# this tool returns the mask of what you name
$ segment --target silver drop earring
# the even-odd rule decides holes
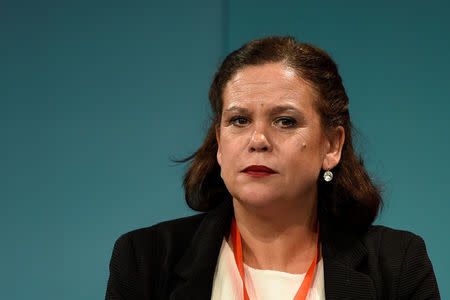
[[[333,178],[333,173],[329,170],[328,170],[324,172],[323,177],[326,182],[330,182]]]

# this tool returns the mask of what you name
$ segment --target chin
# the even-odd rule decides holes
[[[232,196],[243,205],[248,206],[252,206],[256,208],[260,208],[269,207],[275,203],[279,203],[280,195],[275,193],[274,191],[256,190],[252,190],[250,191],[243,191],[236,193],[237,194]]]

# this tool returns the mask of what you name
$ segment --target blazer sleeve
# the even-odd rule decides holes
[[[440,299],[440,296],[435,276],[431,262],[427,254],[425,243],[422,238],[416,235],[413,235],[409,242],[405,252],[399,276],[398,295],[397,299]]]
[[[120,237],[115,243],[109,266],[110,274],[107,285],[106,300],[142,299],[143,297],[139,290],[138,283],[140,280],[138,272],[139,267],[134,249],[133,241],[128,233]]]
[[[130,238],[126,235],[122,235],[115,243],[109,266],[109,275],[108,284],[106,290],[106,300],[120,300],[136,298],[137,295],[134,295],[135,288],[134,283],[137,275],[136,264],[136,259]]]

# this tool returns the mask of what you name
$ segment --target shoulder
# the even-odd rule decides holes
[[[371,226],[364,236],[362,238],[363,243],[370,254],[375,255],[380,259],[380,264],[385,262],[393,268],[396,266],[399,268],[411,267],[411,262],[417,261],[417,263],[427,264],[431,265],[428,257],[425,243],[422,237],[411,232],[402,230],[398,230],[383,226],[378,225],[374,226]]]
[[[161,287],[167,284],[166,280],[170,277],[168,274],[173,274],[173,270],[176,263],[183,254],[186,247],[188,246],[198,227],[204,218],[205,213],[193,216],[177,219],[160,223],[152,226],[131,231],[120,236],[115,243],[111,257],[109,269],[110,271],[106,295],[106,299],[126,298],[133,299],[163,298],[156,295],[162,291]]]
[[[195,231],[196,229],[203,219],[205,215],[205,213],[195,215],[171,220],[158,223],[154,225],[147,227],[134,230],[124,234],[123,236],[133,239],[139,240],[152,235],[159,234],[166,234],[173,235],[184,234],[188,231]]]
[[[419,236],[409,231],[393,229],[385,226],[377,225],[372,225],[362,237],[361,239],[368,248],[368,250],[377,250],[381,252],[386,251],[396,251],[400,254],[405,252],[409,248],[416,248],[425,247],[423,239]]]
[[[369,227],[364,233],[356,233],[349,230],[337,230],[334,227],[331,232],[326,232],[327,254],[332,258],[336,257],[347,264],[352,265],[366,261],[369,265],[373,265],[374,270],[387,271],[390,273],[400,272],[403,263],[407,257],[413,254],[421,255],[427,259],[425,243],[421,237],[408,231],[398,230],[383,226],[377,225]]]
[[[377,225],[378,226],[371,226],[361,240],[368,252],[368,257],[379,270],[379,275],[384,282],[389,282],[396,291],[396,297],[400,298],[423,297],[438,298],[439,294],[435,277],[432,265],[427,253],[426,247],[423,238],[409,231],[399,230]]]
[[[370,295],[376,295],[380,299],[440,299],[437,285],[432,265],[428,256],[424,240],[419,236],[410,232],[377,225],[371,226],[363,233],[357,234],[346,228],[348,230],[338,230],[341,228],[326,226],[323,248],[325,273],[325,283],[328,290],[327,298],[333,295],[343,295],[342,292],[346,287],[348,292],[366,293]],[[351,277],[351,281],[347,280]]]
[[[377,259],[377,264],[382,267],[388,268],[393,272],[401,272],[406,263],[410,263],[411,259],[422,260],[423,263],[428,263],[429,261],[424,240],[419,236],[411,232],[402,230],[398,230],[383,226],[378,225],[374,226],[371,226],[365,234],[361,237],[361,241],[366,248],[369,256]]]
[[[159,248],[163,247],[164,248],[171,247],[175,250],[189,244],[198,227],[204,218],[206,214],[200,214],[192,216],[162,222],[155,225],[131,231],[120,236],[115,243],[114,249],[125,246],[131,248],[135,251],[135,255],[139,256],[149,252],[149,250],[156,251],[155,247]],[[171,250],[169,249],[164,249],[163,251]]]

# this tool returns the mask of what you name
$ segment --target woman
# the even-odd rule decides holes
[[[232,53],[225,59],[214,78],[209,93],[214,119],[204,143],[194,155],[184,181],[187,203],[192,208],[206,213],[159,224],[125,234],[116,241],[110,265],[110,275],[106,299],[398,299],[440,299],[433,270],[422,239],[412,233],[371,225],[381,204],[380,195],[353,149],[347,97],[335,64],[325,52],[309,44],[298,43],[291,37],[271,37],[250,42]]]

